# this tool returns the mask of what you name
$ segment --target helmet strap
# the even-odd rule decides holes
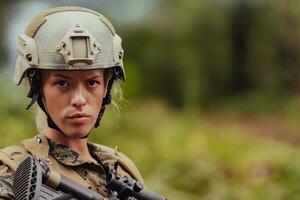
[[[39,95],[39,99],[38,97],[37,102],[39,106],[44,112],[46,114],[48,127],[59,131],[62,132],[60,129],[55,123],[50,116],[46,110],[42,100],[41,95]]]
[[[27,95],[28,98],[31,98],[31,100],[29,104],[26,107],[27,111],[37,100],[37,102],[39,106],[47,116],[47,121],[48,127],[52,128],[61,132],[62,132],[52,119],[46,110],[42,100],[42,96],[40,90],[41,80],[41,76],[38,70],[32,69],[33,70],[29,70],[27,74],[30,82],[30,89]]]
[[[40,96],[40,87],[41,79],[40,75],[37,70],[32,69],[27,72],[27,75],[29,79],[30,85],[30,89],[27,95],[28,98],[31,98],[31,102],[26,106],[26,110],[28,110],[37,100]]]
[[[94,127],[97,128],[100,124],[100,122],[104,114],[106,105],[109,105],[111,102],[111,90],[114,82],[118,77],[119,74],[116,73],[116,70],[113,70],[113,74],[108,83],[106,96],[103,99],[100,111],[98,116]]]

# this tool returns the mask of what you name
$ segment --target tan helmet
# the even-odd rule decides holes
[[[112,76],[109,81],[106,95],[102,102],[102,107],[95,125],[95,127],[99,126],[100,121],[103,115],[105,109],[105,105],[109,104],[111,100],[110,91],[113,84],[114,80],[119,79],[125,80],[125,74],[123,64],[123,58],[124,52],[121,45],[122,40],[116,33],[114,28],[107,18],[93,10],[81,7],[57,7],[46,11],[37,16],[27,27],[25,33],[20,35],[17,50],[20,55],[17,57],[14,79],[14,83],[19,85],[24,77],[27,76],[31,82],[28,97],[32,99],[27,108],[28,109],[37,101],[42,110],[47,114],[48,126],[55,129],[59,129],[48,114],[43,103],[40,87],[41,83],[40,78],[39,69],[72,70],[85,70],[103,68],[103,69],[112,68]]]
[[[93,10],[81,7],[57,7],[46,11],[37,16],[27,27],[25,33],[20,35],[17,50],[20,55],[18,56],[15,69],[14,83],[19,85],[24,77],[27,70],[33,68],[40,69],[73,70],[80,70],[117,67],[121,68],[121,78],[125,78],[123,63],[123,58],[124,52],[121,46],[121,39],[116,33],[114,28],[107,18]]]

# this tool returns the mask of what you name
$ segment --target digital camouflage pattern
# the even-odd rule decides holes
[[[61,163],[68,166],[72,166],[73,169],[78,172],[78,173],[82,178],[86,180],[90,186],[89,189],[91,189],[99,193],[104,196],[107,196],[107,191],[104,185],[105,185],[105,172],[103,166],[99,164],[96,164],[90,161],[85,160],[76,152],[71,149],[67,146],[63,144],[59,144],[51,140],[49,140],[50,149],[49,154],[52,156]],[[89,149],[91,154],[99,161],[99,158],[97,159],[97,150],[98,148],[92,144],[88,144]]]
[[[14,196],[12,192],[11,185],[12,187],[14,173],[10,168],[5,165],[0,165],[0,198],[3,199],[13,199]]]
[[[88,143],[88,147],[91,154],[98,162],[100,164],[96,164],[90,161],[86,160],[77,153],[64,144],[59,144],[54,141],[48,139],[49,149],[49,156],[57,160],[59,164],[70,167],[79,174],[82,178],[87,184],[88,188],[106,197],[109,191],[105,187],[105,170],[110,168],[115,165],[115,162],[118,162],[119,157],[115,157],[114,154],[109,153],[103,150],[103,146],[98,145],[94,144]],[[0,199],[14,199],[12,191],[12,187],[14,172],[6,165],[0,161]],[[138,171],[133,173],[126,169],[126,165],[122,168],[122,158],[120,158],[120,166],[117,170],[118,174],[123,175],[129,175],[141,181],[142,181],[142,178],[137,178],[134,176],[141,177]],[[135,165],[130,162],[128,158],[128,166]]]

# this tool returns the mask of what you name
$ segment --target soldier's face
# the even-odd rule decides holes
[[[105,96],[107,84],[104,77],[104,70],[100,69],[95,70],[73,71],[51,70],[42,70],[42,74],[43,88],[42,86],[43,99],[47,112],[55,123],[67,137],[74,138],[81,138],[87,135],[93,127],[95,123],[101,108],[103,97]]]

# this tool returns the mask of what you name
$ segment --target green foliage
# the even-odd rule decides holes
[[[24,88],[18,88],[12,85],[12,81],[7,79],[7,74],[0,72],[0,126],[1,140],[0,147],[3,147],[17,142],[17,143],[26,138],[35,135],[33,111],[26,111],[25,107],[28,103],[24,97],[26,97],[26,93],[24,92]]]
[[[300,189],[298,182],[300,175],[299,151],[283,143],[270,140],[257,138],[247,134],[249,131],[241,129],[238,125],[225,128],[220,130],[212,124],[205,122],[199,113],[181,112],[172,109],[161,101],[150,99],[137,103],[127,104],[127,108],[123,110],[118,114],[110,107],[106,112],[100,128],[93,131],[90,136],[91,141],[112,146],[118,145],[120,150],[130,156],[138,166],[142,173],[148,187],[165,195],[170,199],[200,199],[209,200],[256,199],[271,200],[282,199],[293,200],[298,198]],[[34,111],[25,111],[24,107],[26,103],[25,94],[22,90],[12,86],[1,75],[0,80],[0,117],[0,132],[2,136],[0,147],[18,143],[23,139],[35,135],[34,120]],[[286,113],[296,118],[288,109],[290,105],[296,105],[292,102],[287,105]]]
[[[214,0],[196,1],[179,1],[167,0],[161,2],[160,7],[156,7],[155,14],[150,15],[136,27],[124,27],[119,31],[124,33],[124,43],[127,57],[126,67],[140,77],[134,84],[139,86],[135,93],[130,93],[137,97],[162,97],[172,104],[178,107],[202,107],[214,105],[219,98],[228,98],[246,93],[254,93],[261,92],[294,94],[299,86],[299,23],[299,6],[295,1],[281,1],[277,0],[257,1],[239,1],[235,0],[223,1]]]
[[[102,141],[112,146],[118,144],[120,149],[134,159],[144,175],[148,186],[172,199],[250,199],[296,199],[300,188],[297,183],[297,178],[300,173],[298,160],[299,152],[288,145],[270,140],[253,137],[248,130],[241,129],[238,125],[220,130],[213,125],[201,120],[200,116],[190,113],[179,113],[158,101],[151,100],[141,102],[135,106],[131,106],[126,113],[122,113],[120,118],[116,121],[114,112],[107,112],[101,128],[92,134],[92,141]]]

